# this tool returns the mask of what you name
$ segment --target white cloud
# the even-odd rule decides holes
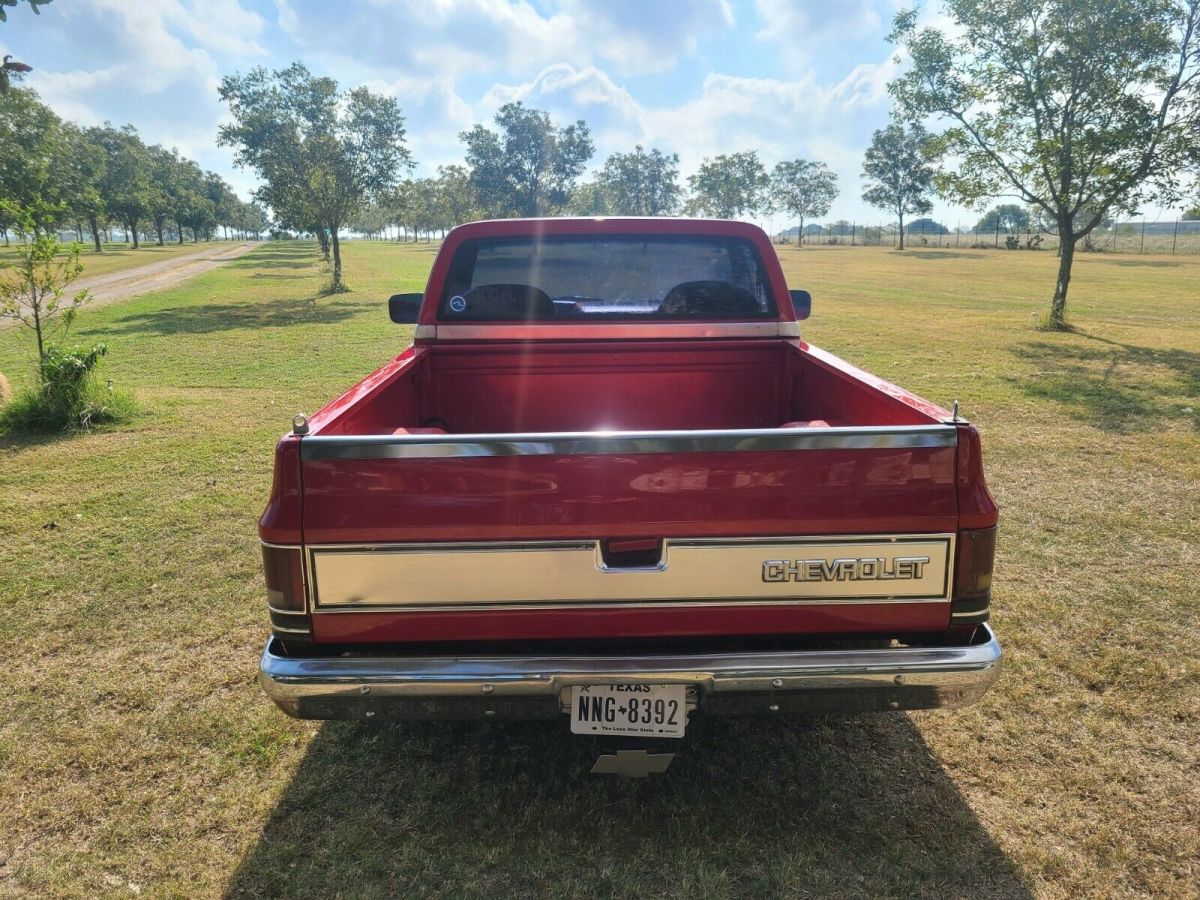
[[[784,41],[809,52],[819,46],[827,46],[830,39],[863,38],[877,31],[889,21],[898,5],[887,0],[843,0],[833,3],[813,3],[790,0],[755,0],[756,11],[764,24],[758,36],[767,39]]]
[[[464,76],[471,73],[518,75],[532,74],[553,63],[570,60],[578,66],[600,61],[623,73],[659,72],[672,67],[679,58],[695,51],[697,39],[733,25],[733,14],[727,0],[670,0],[660,3],[613,0],[599,4],[585,0],[557,0],[546,5],[546,12],[526,0],[380,0],[354,5],[331,4],[322,0],[277,0],[280,28],[306,53],[358,67],[374,67],[389,74]]]
[[[79,67],[57,72],[38,65],[28,81],[60,116],[87,125],[133,123],[146,142],[174,146],[206,167],[232,174],[230,152],[215,146],[217,127],[226,113],[217,96],[220,68],[215,55],[239,57],[263,52],[253,38],[264,23],[260,17],[243,9],[235,0],[197,1],[195,5],[172,1],[146,6],[133,6],[120,0],[95,0],[89,5],[65,6],[61,15],[45,23],[63,45],[94,49],[68,58]],[[108,51],[101,57],[94,52],[97,45]]]

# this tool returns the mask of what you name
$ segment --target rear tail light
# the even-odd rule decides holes
[[[269,606],[275,611],[306,613],[305,592],[303,578],[303,556],[301,548],[291,547],[283,547],[263,543],[262,550],[264,571]]]
[[[951,607],[952,625],[968,625],[986,622],[989,614],[997,529],[995,526],[984,529],[960,531],[958,535],[953,593]]]

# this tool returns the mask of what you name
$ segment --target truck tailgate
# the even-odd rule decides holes
[[[958,515],[955,487],[956,429],[948,425],[695,432],[405,436],[312,436],[302,439],[303,531],[315,640],[337,642],[927,630],[944,629],[949,619],[949,580]],[[602,549],[607,539],[652,538],[664,542],[658,565],[606,567]]]

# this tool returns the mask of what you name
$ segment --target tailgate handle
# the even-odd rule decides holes
[[[600,545],[600,568],[605,571],[663,571],[666,567],[664,556],[665,541],[658,538],[615,538],[602,541]]]

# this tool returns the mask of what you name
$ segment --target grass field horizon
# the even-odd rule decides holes
[[[1005,674],[981,704],[957,711],[784,721],[697,720],[668,775],[636,784],[588,776],[589,750],[560,723],[406,724],[307,723],[287,719],[262,696],[253,678],[266,627],[255,524],[270,485],[272,447],[296,411],[312,412],[408,345],[412,328],[387,321],[386,296],[423,287],[437,244],[343,243],[350,294],[316,298],[323,272],[310,243],[274,242],[174,288],[80,313],[73,340],[109,345],[101,376],[136,394],[144,414],[123,428],[48,441],[0,435],[0,648],[8,667],[0,701],[0,894],[78,896],[465,896],[1193,896],[1199,863],[1200,588],[1192,574],[1200,563],[1200,256],[1080,255],[1067,308],[1074,333],[1036,331],[1054,283],[1055,255],[942,248],[780,247],[790,285],[815,297],[805,339],[947,407],[955,400],[982,432],[989,484],[1002,509],[993,621],[1006,652]],[[0,331],[0,368],[18,389],[33,376],[30,344]]]

